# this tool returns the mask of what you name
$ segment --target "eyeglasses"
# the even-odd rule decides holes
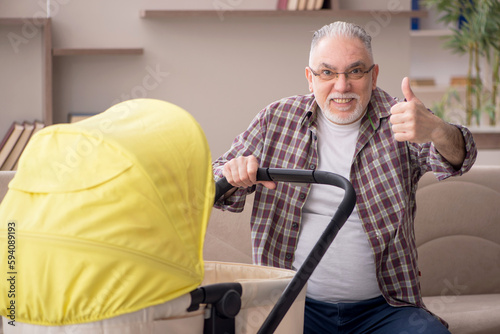
[[[361,70],[363,69],[358,67],[350,70],[351,71],[345,72],[332,72],[332,71],[328,69],[324,69],[320,70],[320,73],[316,73],[313,69],[309,67],[309,68],[313,74],[323,81],[329,81],[334,79],[338,79],[339,75],[344,74],[346,78],[346,79],[357,80],[361,79],[364,75],[368,73],[374,68],[375,64],[374,64],[367,70],[365,71]]]

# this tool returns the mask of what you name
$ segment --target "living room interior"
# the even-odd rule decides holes
[[[270,103],[281,97],[309,93],[305,75],[312,32],[324,25],[339,20],[353,22],[363,26],[372,37],[374,59],[380,68],[378,85],[395,97],[402,98],[401,82],[404,77],[410,78],[414,92],[429,109],[450,106],[446,118],[471,128],[478,148],[478,156],[470,178],[457,185],[451,182],[436,190],[437,194],[444,194],[455,188],[462,195],[477,196],[463,201],[463,205],[470,203],[473,216],[465,216],[454,207],[447,209],[448,219],[460,227],[442,232],[421,229],[416,232],[428,242],[435,237],[472,235],[474,242],[465,241],[471,252],[487,249],[488,254],[478,269],[485,281],[476,278],[467,282],[474,274],[472,269],[483,256],[468,253],[450,267],[433,265],[432,252],[440,252],[452,256],[457,243],[433,245],[421,251],[431,275],[440,284],[425,280],[429,302],[451,319],[452,333],[497,333],[500,329],[500,281],[496,276],[500,269],[500,212],[494,201],[500,197],[500,100],[495,104],[496,125],[489,121],[490,114],[477,112],[469,123],[465,111],[469,54],[460,55],[445,47],[446,38],[453,34],[454,25],[441,22],[438,10],[424,6],[423,1],[401,0],[343,0],[322,2],[318,9],[279,9],[279,0],[200,0],[82,1],[68,0],[12,1],[0,0],[0,135],[5,145],[16,124],[21,138],[22,126],[31,126],[30,131],[55,124],[75,122],[100,113],[123,101],[139,98],[157,99],[170,102],[188,111],[203,128],[213,161],[229,148],[234,137],[243,131],[258,112]],[[228,221],[249,219],[249,208],[243,218],[214,211],[207,235],[207,246],[214,246],[205,252],[212,260],[231,261],[225,255],[231,254],[236,262],[251,263],[249,241],[240,241],[251,232],[247,229],[232,231]],[[14,173],[19,156],[9,158],[9,152],[1,154],[1,171],[11,171],[2,182],[3,192]],[[493,68],[485,56],[480,61],[484,87],[491,87]],[[425,221],[432,219],[430,212],[437,212],[434,202],[420,194]],[[225,233],[234,241],[224,245],[227,249],[217,255],[216,245]],[[474,233],[464,227],[475,217],[483,222]],[[424,182],[427,192],[435,185],[429,174]],[[454,102],[443,99],[452,93],[457,97]],[[436,202],[445,195],[431,195]],[[464,304],[449,306],[460,298]],[[466,285],[471,291],[455,290]],[[481,296],[473,300],[468,295]]]

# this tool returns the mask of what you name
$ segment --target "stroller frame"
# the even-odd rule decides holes
[[[344,189],[344,196],[335,214],[304,262],[286,288],[257,333],[265,334],[274,332],[301,291],[338,233],[352,212],[356,202],[356,195],[352,184],[345,178],[337,174],[323,171],[270,168],[258,168],[257,175],[257,181],[275,181],[297,183],[311,183],[331,185]],[[204,334],[230,334],[235,332],[235,318],[241,307],[241,298],[242,289],[240,283],[220,283],[200,287],[191,292],[192,302],[187,311],[193,311],[198,309],[200,304],[206,304],[210,311],[210,317],[205,319]],[[223,178],[216,183],[215,201],[234,187]]]

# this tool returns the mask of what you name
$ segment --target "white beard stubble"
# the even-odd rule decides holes
[[[331,93],[327,98],[323,106],[320,106],[320,108],[326,118],[335,124],[344,125],[350,124],[356,121],[362,117],[366,109],[361,105],[361,100],[359,95],[354,93],[343,94],[335,93]],[[356,104],[355,109],[351,113],[346,116],[342,116],[335,114],[331,111],[330,105],[330,101],[335,98],[336,99],[349,98],[353,98],[356,100]],[[340,111],[347,111],[347,109],[343,110],[339,108]]]

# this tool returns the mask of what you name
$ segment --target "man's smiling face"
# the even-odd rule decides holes
[[[378,74],[378,65],[374,66],[372,70],[359,79],[346,78],[345,74],[339,74],[338,78],[326,81],[321,78],[321,73],[327,74],[345,72],[358,73],[368,71],[373,64],[373,60],[361,40],[356,38],[336,37],[326,37],[319,41],[311,54],[309,67],[306,68],[306,76],[308,80],[310,91],[314,93],[317,102],[326,117],[335,124],[350,124],[355,122],[363,116],[371,97],[372,90],[376,88],[376,81]]]

